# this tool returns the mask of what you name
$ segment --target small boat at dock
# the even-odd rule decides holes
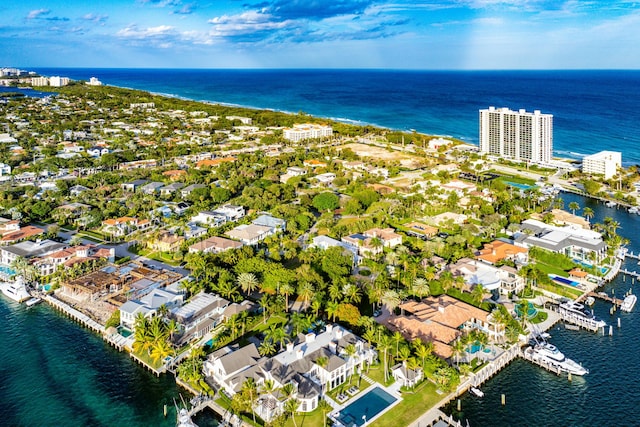
[[[623,301],[620,307],[621,311],[630,312],[631,312],[634,307],[636,302],[637,302],[637,298],[635,295],[631,294],[627,296],[626,296]]]
[[[40,303],[41,301],[42,303],[42,299],[38,297],[32,297],[31,299],[27,300],[26,305],[27,307],[31,307]]]
[[[585,305],[590,306],[592,306],[595,302],[595,298],[591,296],[588,296],[585,301]]]
[[[613,208],[617,206],[617,203],[612,201],[609,201],[605,203],[606,206],[610,208]]]
[[[469,391],[470,391],[470,393],[477,397],[481,398],[484,397],[484,392],[483,392],[479,389],[475,387],[471,387]]]

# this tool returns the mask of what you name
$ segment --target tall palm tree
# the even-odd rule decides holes
[[[285,297],[285,309],[288,313],[289,309],[289,307],[288,300],[289,302],[289,297],[293,292],[294,291],[293,286],[289,283],[283,283],[279,285],[279,287],[278,292]]]
[[[241,392],[244,394],[248,394],[249,406],[251,410],[254,424],[256,423],[254,407],[255,397],[256,399],[258,395],[257,391],[257,386],[254,379],[252,377],[248,377],[242,384]]]
[[[309,282],[301,282],[298,287],[297,292],[298,296],[303,302],[306,306],[313,298],[315,294],[315,290],[313,284]]]
[[[318,408],[323,414],[323,427],[327,427],[326,426],[327,413],[331,411],[333,409],[331,405],[324,399],[321,399],[318,404]]]
[[[593,218],[594,214],[594,210],[589,207],[585,207],[584,209],[583,207],[583,214],[585,218],[589,221]]]
[[[388,378],[388,359],[387,354],[392,345],[391,339],[388,335],[384,334],[377,341],[377,349],[383,353],[383,359],[384,379],[386,384]]]
[[[292,418],[294,425],[294,427],[298,427],[295,418],[295,414],[300,404],[300,401],[296,399],[290,399],[285,402],[284,407],[285,413],[289,414],[293,417]]]
[[[578,203],[574,201],[572,202],[570,202],[568,206],[571,211],[574,216],[575,214],[575,212],[580,209],[580,207]]]

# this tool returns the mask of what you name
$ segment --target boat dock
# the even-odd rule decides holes
[[[576,300],[576,301],[581,302],[586,297],[591,297],[609,302],[618,307],[622,305],[623,300],[613,297],[601,292],[601,293],[590,292],[585,294],[581,297]]]
[[[105,331],[105,327],[89,317],[89,316],[79,311],[65,303],[57,299],[50,295],[46,295],[42,298],[49,304],[56,309],[67,314],[71,318],[86,327],[104,336]]]
[[[640,278],[640,273],[636,272],[637,271],[632,271],[625,269],[619,271],[624,274],[633,278]]]
[[[541,360],[533,358],[532,354],[525,349],[525,350],[521,352],[521,357],[526,360],[550,372],[557,374],[558,376],[562,375],[562,370],[558,367],[556,367]]]

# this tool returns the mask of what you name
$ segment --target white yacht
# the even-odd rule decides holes
[[[638,214],[639,212],[639,210],[637,206],[633,206],[627,209],[630,214]]]
[[[623,302],[620,307],[621,310],[627,312],[631,312],[634,307],[636,302],[637,302],[637,298],[635,295],[631,294],[624,298]]]
[[[581,376],[587,374],[589,371],[571,359],[565,357],[563,353],[558,350],[556,346],[546,342],[542,342],[529,348],[530,353],[533,359],[543,362],[556,367],[565,372]]]
[[[610,208],[613,208],[617,206],[617,203],[612,201],[609,201],[605,203],[606,206]]]
[[[27,290],[24,281],[20,275],[12,282],[0,282],[0,290],[4,295],[13,300],[20,303],[31,298],[31,296]]]
[[[596,318],[590,310],[585,308],[583,304],[573,301],[567,301],[559,304],[559,311],[561,315],[581,321],[583,323],[587,323],[597,328],[605,327],[607,323],[602,320]]]

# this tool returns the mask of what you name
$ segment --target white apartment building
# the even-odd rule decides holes
[[[313,124],[296,124],[291,128],[287,128],[283,129],[283,137],[288,140],[295,142],[308,139],[315,139],[332,136],[332,127],[323,125]]]
[[[31,81],[32,86],[48,86],[49,84],[49,79],[46,77],[33,77]]]
[[[513,160],[544,164],[548,164],[552,161],[553,139],[553,116],[549,114],[542,114],[538,109],[531,113],[521,109],[517,112],[506,108],[489,107],[480,111],[479,119],[480,123],[480,151]]]
[[[617,171],[621,166],[621,152],[606,151],[602,151],[595,154],[583,157],[582,172],[586,174],[593,174],[604,175],[604,179],[610,179],[616,175]]]
[[[99,79],[95,77],[91,77],[89,81],[85,84],[92,86],[101,86],[102,84],[102,83]]]

